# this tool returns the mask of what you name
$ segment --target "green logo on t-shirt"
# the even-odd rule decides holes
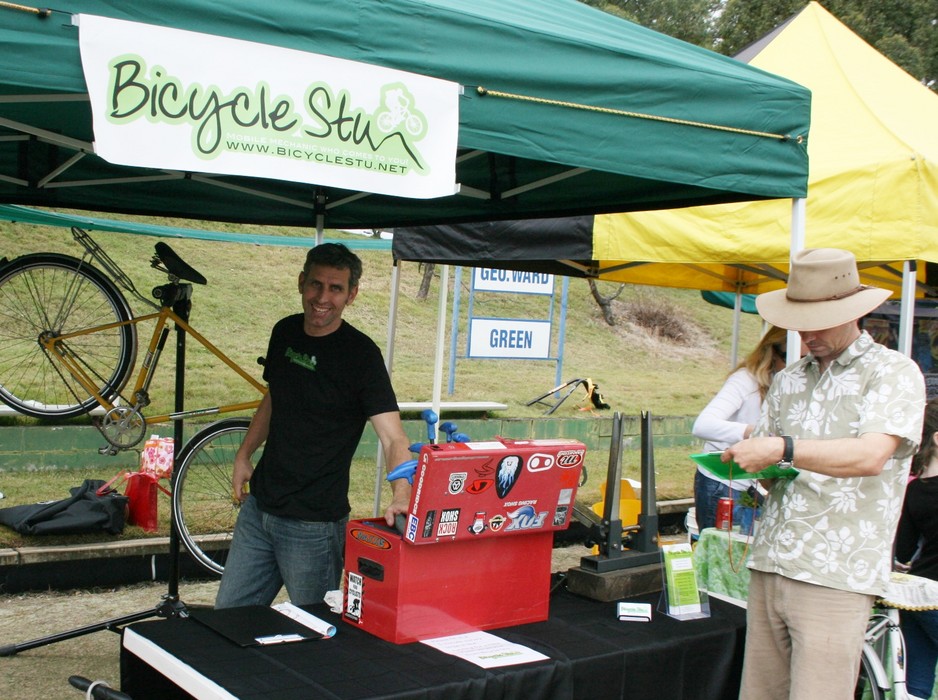
[[[292,348],[287,348],[286,353],[286,357],[293,363],[315,372],[317,362],[316,357],[311,355],[305,355],[299,352],[294,351]]]

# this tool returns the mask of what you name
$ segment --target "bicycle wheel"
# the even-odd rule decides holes
[[[858,678],[854,693],[855,700],[885,700],[885,695],[884,690],[880,687],[876,681],[876,676],[872,668],[871,661],[869,660],[865,651],[861,658],[861,664]]]
[[[59,363],[52,358],[40,344],[39,340],[106,324],[127,321],[132,318],[130,307],[115,285],[99,271],[77,258],[53,253],[23,255],[0,268],[0,400],[19,412],[36,418],[69,417],[85,414],[97,405],[97,400]],[[69,338],[60,344],[62,352],[83,369],[93,380],[99,393],[109,400],[121,391],[134,365],[136,354],[136,329],[132,324]]]
[[[229,418],[209,425],[187,442],[180,455],[173,484],[172,515],[181,542],[197,562],[209,571],[218,574],[223,572],[239,506],[232,500],[231,479],[235,455],[242,443],[250,422],[249,418]],[[254,455],[260,457],[261,451]]]

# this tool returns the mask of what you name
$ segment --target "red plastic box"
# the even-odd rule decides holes
[[[553,541],[553,531],[541,531],[521,537],[483,538],[451,541],[435,546],[413,546],[381,520],[350,520],[347,530],[346,551],[346,583],[343,619],[386,641],[404,643],[478,630],[484,630],[545,620],[548,616],[551,556]]]
[[[420,453],[404,536],[385,525],[383,519],[350,521],[347,531],[344,619],[387,641],[399,643],[540,621],[548,618],[551,559],[554,532],[568,527],[585,455],[585,445],[572,439],[511,440],[497,438],[493,441],[424,445]]]

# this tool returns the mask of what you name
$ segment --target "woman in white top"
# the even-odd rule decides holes
[[[762,401],[776,371],[784,367],[787,347],[787,330],[771,326],[754,349],[731,373],[723,386],[698,416],[692,430],[693,436],[705,440],[704,451],[720,451],[749,436],[760,416]],[[694,489],[696,520],[699,530],[715,526],[718,498],[729,496],[737,500],[744,490],[737,487],[741,484],[720,479],[699,465],[695,474]]]

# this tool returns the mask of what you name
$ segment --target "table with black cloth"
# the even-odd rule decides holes
[[[136,623],[124,629],[121,653],[122,690],[137,700],[183,698],[239,698],[243,700],[290,700],[294,698],[411,698],[451,700],[462,698],[571,698],[714,699],[737,697],[745,636],[745,610],[729,603],[711,599],[709,619],[679,621],[657,612],[658,593],[629,599],[653,604],[652,622],[619,622],[614,602],[599,602],[574,595],[561,587],[552,594],[548,621],[492,630],[493,634],[545,654],[550,660],[487,670],[419,643],[396,645],[384,641],[341,620],[322,605],[306,608],[339,628],[331,639],[265,646],[240,647],[192,619],[170,618]]]

